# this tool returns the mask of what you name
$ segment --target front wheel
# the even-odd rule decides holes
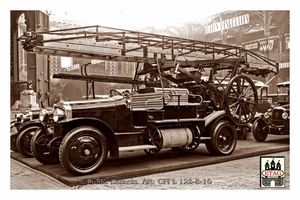
[[[269,128],[267,124],[262,118],[258,118],[253,124],[252,128],[253,136],[257,142],[261,142],[265,141],[268,135]]]
[[[22,130],[21,130],[17,137],[16,142],[16,146],[18,150],[23,156],[28,157],[33,157],[30,146],[31,140],[32,137],[35,132],[40,126],[30,126],[26,128]]]
[[[61,143],[59,150],[59,158],[62,165],[68,172],[77,175],[89,174],[94,172],[99,169],[103,165],[106,160],[108,152],[108,146],[107,141],[105,137],[102,132],[95,128],[88,126],[81,126],[70,131],[64,138]]]
[[[53,139],[53,134],[47,133],[45,128],[43,127],[41,127],[35,132],[31,140],[31,149],[32,153],[36,160],[43,164],[48,165],[55,164],[59,164],[58,151],[51,151],[48,145]]]
[[[236,146],[237,140],[237,136],[235,128],[231,122],[224,120],[223,120],[216,122],[216,124],[212,127],[211,132],[211,139],[205,143],[207,149],[211,154],[216,155],[221,155],[219,156],[227,155],[231,154],[234,150]]]

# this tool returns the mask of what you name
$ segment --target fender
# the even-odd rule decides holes
[[[219,110],[214,112],[213,112],[209,115],[204,118],[205,126],[205,127],[211,123],[213,121],[217,119],[219,119],[223,117],[227,117],[227,115],[225,111],[223,110]]]
[[[43,126],[43,124],[38,120],[40,119],[36,119],[34,120],[28,121],[20,124],[20,125],[16,127],[19,133],[22,129],[29,127],[30,126],[36,125],[39,126]]]
[[[62,128],[62,136],[66,135],[69,131],[76,127],[81,126],[92,126],[96,128],[102,132],[105,136],[107,139],[109,147],[110,155],[111,157],[115,157],[118,158],[119,156],[119,152],[118,143],[113,130],[107,123],[101,120],[89,117],[85,117],[83,118],[75,118],[64,120],[59,121],[57,124],[59,124]],[[56,137],[60,135],[55,134]]]

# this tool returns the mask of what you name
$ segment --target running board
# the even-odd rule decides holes
[[[153,145],[149,145],[145,144],[147,145],[139,145],[133,146],[119,147],[119,151],[121,152],[128,151],[140,150],[149,149],[154,149],[157,147]]]

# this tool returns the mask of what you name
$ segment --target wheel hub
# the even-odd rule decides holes
[[[245,95],[241,95],[239,98],[239,102],[242,103],[248,102],[247,101],[247,97],[246,99]]]
[[[86,149],[85,148],[84,153],[86,156],[90,155],[91,151],[90,153],[90,150]]]
[[[225,142],[227,140],[226,136],[224,136],[220,135],[219,138],[221,142]]]
[[[92,144],[88,143],[84,143],[83,145],[82,143],[78,149],[78,152],[80,156],[80,158],[85,160],[93,158],[94,150],[93,151],[94,147]]]

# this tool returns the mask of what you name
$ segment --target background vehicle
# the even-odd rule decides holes
[[[277,84],[277,104],[276,104],[271,108],[254,121],[253,126],[253,135],[256,140],[256,141],[261,142],[266,140],[268,134],[285,135],[289,134],[289,126],[290,110],[289,99],[290,89],[289,85],[290,86],[289,82],[283,82]]]
[[[32,157],[32,153],[30,149],[30,144],[32,136],[37,129],[41,126],[41,124],[38,119],[39,115],[38,111],[33,112],[28,110],[27,111],[23,113],[19,113],[15,114],[15,119],[11,121],[10,132],[11,150],[20,152],[23,155],[27,157]]]
[[[232,154],[237,144],[236,127],[246,125],[254,118],[257,108],[258,96],[254,82],[246,74],[265,75],[269,73],[278,73],[278,63],[239,47],[205,42],[133,31],[96,26],[92,26],[38,33],[31,33],[20,38],[23,43],[24,49],[32,53],[60,55],[67,55],[117,61],[136,62],[136,70],[134,76],[130,78],[87,74],[86,65],[81,66],[81,74],[56,73],[52,77],[86,81],[87,89],[93,93],[85,95],[95,97],[94,88],[94,81],[130,84],[132,88],[122,92],[112,89],[107,96],[99,99],[91,99],[75,101],[60,101],[54,105],[53,116],[53,132],[47,132],[47,125],[48,113],[45,109],[40,112],[40,118],[45,126],[35,132],[31,142],[32,150],[37,149],[35,157],[44,164],[52,164],[59,160],[62,166],[69,172],[73,174],[87,174],[96,172],[106,161],[108,154],[112,157],[119,157],[119,152],[124,151],[144,150],[147,155],[154,155],[166,148],[186,150],[195,150],[202,142],[211,154],[220,156]],[[263,68],[253,68],[248,61],[252,57],[269,67]],[[205,80],[201,78],[202,71],[209,71],[209,79]],[[217,76],[220,71],[224,74],[221,78]],[[228,85],[221,83],[229,78]]]

